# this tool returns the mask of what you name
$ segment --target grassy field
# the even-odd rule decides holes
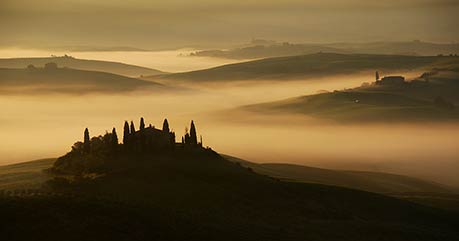
[[[43,159],[34,161],[26,162],[4,166],[0,166],[0,189],[2,190],[33,189],[40,188],[42,184],[43,184],[52,177],[42,170],[50,168],[56,159],[52,158],[48,159]]]

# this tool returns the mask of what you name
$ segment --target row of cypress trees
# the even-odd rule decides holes
[[[198,143],[197,136],[196,128],[193,119],[191,122],[189,133],[188,130],[182,138],[182,144],[184,145],[195,146],[202,143]],[[132,120],[129,125],[128,121],[125,121],[124,125],[123,140],[123,145],[129,146],[130,142],[130,138],[132,134],[136,133],[136,129]],[[88,128],[85,128],[84,134],[83,151],[86,153],[90,153],[91,149],[91,142]],[[110,144],[113,150],[116,150],[119,143],[118,137],[116,132],[116,128],[113,128],[110,139]],[[165,133],[170,133],[169,124],[166,118],[163,123],[162,131]],[[139,130],[145,130],[145,122],[143,116],[140,120],[140,125]],[[175,139],[175,134],[173,138]],[[172,142],[175,143],[175,140]]]

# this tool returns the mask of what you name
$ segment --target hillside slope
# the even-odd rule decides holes
[[[459,110],[455,107],[459,102],[459,70],[453,69],[438,70],[425,74],[419,78],[412,81],[400,84],[388,85],[369,85],[356,88],[298,97],[274,102],[251,105],[242,107],[241,109],[256,112],[268,114],[291,113],[299,114],[339,121],[375,121],[394,122],[403,121],[457,121],[459,118]]]
[[[71,240],[94,238],[101,240],[111,240],[115,238],[123,240],[319,240],[406,240],[406,236],[420,240],[453,240],[459,237],[456,229],[459,220],[457,216],[443,211],[380,195],[343,188],[312,184],[281,182],[259,175],[209,152],[159,158],[154,156],[134,157],[129,160],[128,168],[103,175],[82,179],[69,183],[59,179],[49,182],[54,191],[52,195],[26,195],[0,198],[1,231],[19,240],[34,237],[41,237],[50,240],[60,240],[64,234]],[[17,222],[5,221],[13,219]]]
[[[58,66],[76,69],[94,71],[107,72],[125,76],[138,77],[142,75],[151,75],[164,74],[164,72],[154,69],[138,66],[132,65],[116,62],[93,60],[79,59],[68,56],[64,56],[62,57],[22,58],[6,58],[0,59],[0,68],[24,68],[29,65],[33,65],[36,67],[43,67],[46,63],[55,62]]]
[[[456,64],[455,65],[459,64],[459,57],[431,57],[409,56],[385,55],[349,54],[320,53],[316,54],[298,56],[271,58],[240,63],[225,65],[213,68],[188,72],[168,74],[148,77],[151,79],[181,80],[188,81],[211,81],[215,82],[222,81],[255,80],[290,80],[306,79],[317,77],[321,77],[359,73],[363,71],[374,71],[378,70],[387,73],[398,71],[406,71],[415,69],[430,70],[434,67]]]
[[[406,176],[384,173],[375,172],[353,171],[334,170],[282,163],[265,163],[259,164],[233,157],[224,155],[228,160],[239,163],[244,166],[252,168],[255,172],[284,180],[300,182],[315,183],[327,185],[338,186],[378,193],[397,193],[410,192],[451,193],[453,189],[440,184]]]
[[[51,176],[44,172],[45,169],[50,168],[56,159],[52,158],[44,159],[21,163],[3,166],[0,166],[0,189],[3,190],[28,189],[31,188],[40,188],[42,184],[43,184],[51,178]]]
[[[1,92],[5,93],[14,92],[25,92],[29,91],[34,93],[47,92],[85,93],[92,92],[109,92],[130,91],[138,89],[165,89],[163,85],[154,82],[142,80],[104,72],[81,70],[65,68],[39,68],[17,69],[8,69],[0,68],[0,84],[2,87]]]
[[[320,52],[358,54],[384,54],[388,55],[435,56],[440,54],[447,55],[459,53],[459,44],[441,44],[418,41],[413,41],[409,42],[380,42],[358,43],[342,43],[320,44],[299,44],[266,42],[265,44],[253,44],[246,46],[225,50],[207,50],[194,52],[189,56],[203,56],[223,58],[234,59],[249,59],[268,58],[301,55],[311,54]]]

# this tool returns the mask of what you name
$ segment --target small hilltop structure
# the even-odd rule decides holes
[[[202,142],[202,136],[198,139],[195,123],[191,120],[190,129],[186,128],[183,136],[180,142],[176,142],[176,135],[174,131],[170,129],[168,120],[164,119],[161,130],[150,124],[146,127],[144,118],[141,118],[137,130],[133,121],[125,121],[124,126],[122,142],[119,141],[117,132],[115,128],[101,136],[90,137],[88,127],[84,131],[83,141],[78,141],[72,146],[71,151],[59,158],[51,169],[53,173],[75,174],[100,172],[104,172],[116,165],[119,166],[132,160],[137,159],[172,159],[178,156],[182,156],[206,153],[215,153],[209,147],[204,148]]]
[[[380,78],[380,75],[378,71],[376,71],[375,76],[375,84],[378,85],[399,85],[406,84],[405,77],[403,76],[386,76],[382,78]]]

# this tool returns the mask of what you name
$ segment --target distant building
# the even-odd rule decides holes
[[[382,80],[378,80],[374,83],[377,85],[396,85],[405,84],[405,77],[401,76],[386,76],[381,79]]]

